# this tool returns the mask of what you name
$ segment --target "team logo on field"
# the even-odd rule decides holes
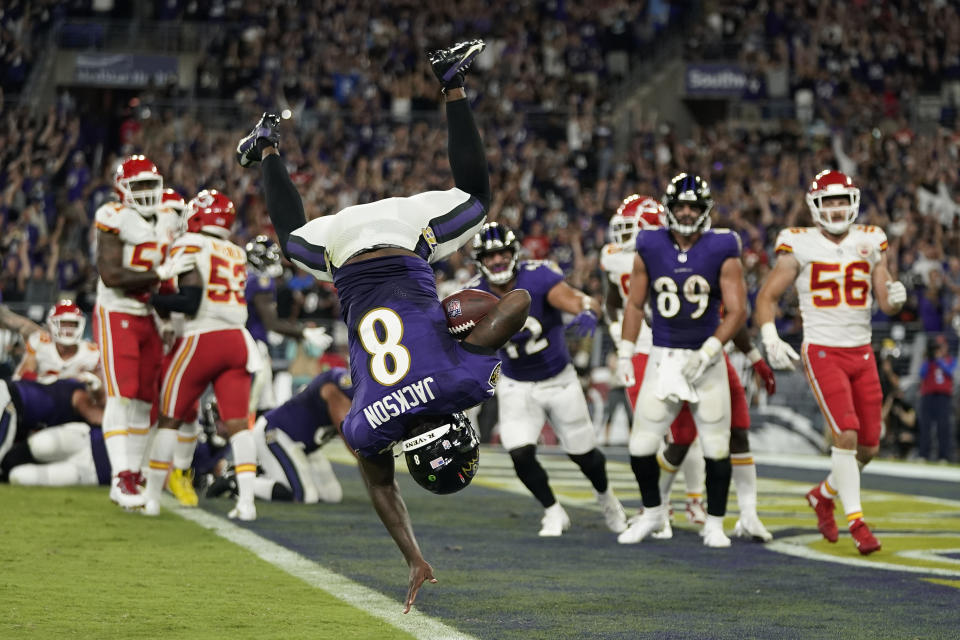
[[[432,251],[437,245],[436,237],[431,227],[425,227],[422,231],[422,235],[426,242]]]
[[[446,312],[448,317],[454,317],[461,316],[462,314],[461,302],[457,298],[448,302],[446,306]]]
[[[491,373],[489,377],[488,383],[490,387],[495,388],[499,382],[501,373],[501,363],[498,363],[495,367]]]

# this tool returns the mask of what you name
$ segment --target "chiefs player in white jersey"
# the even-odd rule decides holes
[[[192,462],[201,428],[198,421],[182,423],[178,431],[177,442],[173,456],[173,465],[167,484],[170,491],[183,506],[194,507],[198,505],[198,497],[193,486],[193,477]],[[164,188],[161,199],[161,206],[157,213],[156,226],[158,237],[170,248],[176,239],[186,232],[185,210],[187,204],[182,195],[172,188]],[[185,315],[176,311],[165,317],[157,317],[161,337],[165,354],[171,350],[177,337],[183,334]],[[160,293],[168,294],[176,291],[175,281],[171,279],[160,283]],[[151,415],[151,422],[154,426],[159,416],[159,406],[155,401]]]
[[[239,493],[237,506],[229,516],[252,521],[256,516],[253,487],[256,470],[256,448],[252,433],[248,428],[248,409],[252,375],[260,366],[259,353],[245,328],[247,309],[244,294],[246,279],[246,255],[242,249],[228,240],[236,215],[234,205],[227,196],[214,190],[204,190],[187,204],[187,232],[175,241],[171,250],[172,255],[190,254],[196,257],[196,268],[180,276],[178,294],[153,294],[150,301],[158,310],[183,312],[186,316],[182,333],[165,359],[160,392],[160,417],[147,471],[145,515],[159,514],[158,499],[170,466],[179,425],[196,420],[199,399],[209,383],[213,386],[222,420],[230,436]]]
[[[96,371],[99,365],[100,355],[97,345],[82,338],[87,318],[75,303],[69,300],[61,300],[50,309],[46,322],[48,330],[33,332],[27,340],[25,353],[15,373],[15,378],[33,380],[48,384],[60,379],[73,378],[86,382],[95,390],[101,387]]]
[[[791,369],[800,356],[778,336],[774,322],[778,300],[793,283],[797,288],[803,325],[802,359],[809,383],[833,435],[832,473],[806,496],[817,514],[819,531],[832,543],[839,538],[834,516],[834,499],[839,496],[845,511],[850,532],[860,553],[866,555],[880,549],[880,544],[864,522],[860,496],[860,469],[877,453],[880,433],[882,393],[871,343],[871,315],[874,295],[883,313],[895,315],[907,300],[904,284],[893,281],[887,265],[885,232],[875,226],[853,225],[858,215],[860,191],[849,177],[839,171],[823,171],[812,181],[806,200],[816,226],[781,230],[776,241],[777,261],[756,299],[755,323],[760,326],[767,357],[774,368]]]
[[[127,509],[144,505],[138,486],[140,464],[149,431],[151,405],[156,396],[162,349],[160,337],[147,304],[150,293],[161,282],[193,267],[193,256],[184,254],[173,260],[164,260],[166,248],[157,233],[155,222],[163,191],[162,179],[154,163],[142,156],[131,156],[119,164],[114,177],[114,186],[120,201],[103,204],[95,214],[96,236],[96,264],[100,275],[94,319],[94,334],[100,348],[106,403],[103,422],[104,438],[113,476],[110,493],[111,499]]]
[[[607,272],[610,286],[616,288],[618,295],[609,291],[605,301],[605,308],[613,339],[618,342],[622,310],[629,293],[629,281],[635,249],[634,244],[638,230],[665,226],[663,206],[651,197],[634,194],[625,199],[610,222],[611,243],[603,247],[601,254],[601,267]],[[763,525],[756,514],[756,469],[750,449],[747,432],[750,425],[749,411],[743,386],[730,360],[726,358],[731,397],[731,434],[730,443],[733,481],[737,492],[740,515],[733,534],[766,542],[773,538]],[[668,434],[668,445],[658,452],[657,459],[660,466],[660,490],[662,496],[669,496],[676,472],[682,468],[686,484],[686,511],[690,524],[703,525],[707,519],[703,505],[704,461],[696,427],[689,406],[685,406],[674,421]],[[627,391],[630,404],[634,408],[652,344],[652,333],[645,319],[636,343],[636,351],[632,359],[635,379]],[[775,392],[775,381],[772,371],[752,344],[744,327],[733,339],[733,344],[747,355],[769,394]],[[669,538],[672,534],[668,520],[664,529],[652,537]]]

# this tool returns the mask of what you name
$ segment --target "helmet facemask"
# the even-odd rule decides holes
[[[806,197],[814,222],[820,226],[829,233],[836,235],[844,235],[859,215],[859,189],[854,188],[838,193],[832,193],[827,190],[812,194],[808,193]],[[846,196],[848,202],[840,204],[830,203],[826,205],[823,201]]]
[[[61,345],[70,346],[76,345],[82,340],[86,319],[78,309],[68,307],[64,308],[58,305],[47,319],[47,325],[54,342]]]
[[[118,181],[124,204],[143,214],[150,215],[154,214],[161,206],[163,194],[163,182],[161,176],[154,174],[149,174],[142,177],[137,176],[130,178],[122,179]]]
[[[518,268],[520,244],[512,230],[496,222],[491,222],[484,225],[473,239],[472,254],[478,268],[490,283],[498,286],[506,284],[512,280],[516,275]],[[484,264],[484,257],[497,253],[502,251],[511,251],[511,256],[505,268],[494,271]]]

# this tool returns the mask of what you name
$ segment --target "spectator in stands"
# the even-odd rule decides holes
[[[882,418],[885,427],[881,444],[883,454],[893,456],[899,459],[905,459],[913,452],[916,442],[916,412],[912,405],[907,402],[901,387],[900,378],[895,369],[895,362],[902,354],[894,339],[887,338],[883,340],[878,359],[880,380],[884,401],[882,409]]]
[[[949,354],[949,345],[946,337],[941,334],[935,336],[927,348],[926,359],[921,366],[919,373],[921,379],[920,396],[921,394],[917,452],[920,457],[932,461],[936,459],[943,461],[951,461],[953,456],[953,437],[954,422],[953,399],[954,375],[957,360]],[[936,445],[936,458],[934,454],[934,441]]]

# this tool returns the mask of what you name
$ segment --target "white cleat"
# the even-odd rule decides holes
[[[725,534],[722,527],[722,518],[717,517],[715,521],[712,517],[708,519],[701,532],[704,546],[712,548],[729,548],[731,545],[731,540]]]
[[[133,510],[143,508],[145,500],[144,496],[140,494],[138,489],[129,487],[129,482],[125,491],[120,484],[125,481],[118,477],[113,480],[109,493],[110,500],[121,507],[127,510]]]
[[[545,509],[543,517],[541,521],[541,529],[538,534],[541,537],[560,537],[564,531],[570,528],[571,522],[568,515],[558,501],[553,505]]]
[[[650,534],[652,539],[659,539],[661,540],[672,539],[673,535],[673,532],[671,523],[670,518],[667,518],[664,523],[663,528]]]
[[[689,523],[695,525],[703,525],[706,521],[706,513],[701,498],[688,498],[686,501],[686,516]]]
[[[142,514],[148,516],[158,516],[160,513],[160,506],[158,501],[150,499],[146,501],[142,510],[141,511]]]
[[[610,531],[620,534],[628,528],[626,515],[622,505],[610,488],[606,492],[601,494],[597,492],[597,498],[602,510],[605,522]]]
[[[238,503],[228,514],[228,519],[235,519],[243,521],[253,521],[257,519],[257,514],[255,504],[251,503]]]
[[[617,538],[618,543],[623,544],[635,544],[639,542],[649,535],[657,531],[661,531],[668,522],[668,511],[666,505],[661,505],[657,507],[648,508],[623,532]]]
[[[734,537],[748,537],[758,542],[768,542],[772,540],[773,536],[764,526],[757,516],[753,515],[741,515],[737,521],[733,533]]]

